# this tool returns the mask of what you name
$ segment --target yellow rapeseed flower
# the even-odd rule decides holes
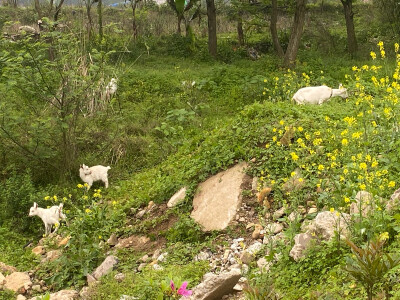
[[[330,208],[330,212],[332,213],[336,210],[333,208],[334,207]]]
[[[346,197],[344,197],[344,201],[347,203],[351,202],[350,201],[350,198]]]
[[[396,183],[394,181],[390,181],[388,184],[388,187],[392,188],[393,187],[394,187]]]
[[[371,50],[370,55],[374,61],[376,58],[376,53],[372,51]]]
[[[348,140],[346,139],[342,139],[342,142],[341,142],[343,146],[347,146],[348,144]]]
[[[320,164],[318,166],[318,170],[321,170],[319,171],[324,170],[324,166]]]

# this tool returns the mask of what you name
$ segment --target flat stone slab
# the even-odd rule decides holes
[[[201,225],[204,231],[219,230],[224,230],[234,218],[241,201],[241,185],[246,175],[243,171],[247,168],[247,164],[243,162],[225,171],[219,173],[208,179],[204,182],[200,184],[193,200],[193,209],[191,216],[195,221]]]

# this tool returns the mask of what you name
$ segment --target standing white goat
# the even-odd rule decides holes
[[[318,104],[320,105],[332,97],[339,96],[343,98],[347,98],[348,96],[347,89],[340,84],[338,89],[333,89],[328,87],[324,85],[323,86],[319,86],[307,87],[299,89],[294,95],[292,99],[298,104]]]
[[[106,100],[110,100],[115,93],[116,93],[117,89],[117,81],[119,81],[115,78],[111,78],[110,82],[107,85],[105,89],[105,94]]]
[[[59,206],[51,206],[53,207],[47,209],[38,207],[37,203],[35,201],[33,205],[30,209],[29,216],[39,216],[42,220],[45,226],[45,235],[47,235],[51,233],[52,224],[53,225],[57,224],[54,233],[58,230],[59,225],[58,227],[59,221],[60,219],[65,220],[66,220],[66,216],[64,215],[62,211],[63,205],[61,202]]]
[[[94,182],[100,180],[104,182],[105,186],[105,188],[108,188],[108,176],[107,171],[112,168],[109,166],[106,167],[101,165],[97,165],[95,166],[89,167],[84,164],[80,166],[79,173],[80,177],[84,182],[88,184],[88,191]]]

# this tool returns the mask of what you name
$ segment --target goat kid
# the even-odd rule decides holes
[[[66,220],[66,216],[64,215],[62,211],[63,205],[61,202],[59,206],[51,206],[53,207],[47,209],[38,207],[37,203],[35,201],[33,205],[30,209],[29,216],[39,216],[42,220],[45,226],[45,235],[47,235],[51,233],[51,231],[52,225],[56,225],[56,227],[53,233],[55,233],[58,229],[59,220],[62,219],[62,220]]]
[[[347,89],[340,84],[338,89],[333,89],[326,86],[325,85],[321,86],[307,87],[299,89],[294,95],[292,99],[298,104],[318,104],[320,105],[329,99],[333,97],[339,96],[343,98],[347,98],[348,96]]]
[[[112,168],[109,166],[106,167],[101,165],[97,165],[95,166],[89,167],[84,164],[80,166],[79,173],[80,177],[84,182],[88,184],[88,191],[94,182],[97,181],[101,181],[105,184],[105,188],[108,188],[108,176],[107,171]]]

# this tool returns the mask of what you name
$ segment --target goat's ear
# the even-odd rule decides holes
[[[339,89],[343,89],[343,86],[340,82],[339,87]]]
[[[36,208],[38,207],[36,202],[35,201],[33,207]]]

